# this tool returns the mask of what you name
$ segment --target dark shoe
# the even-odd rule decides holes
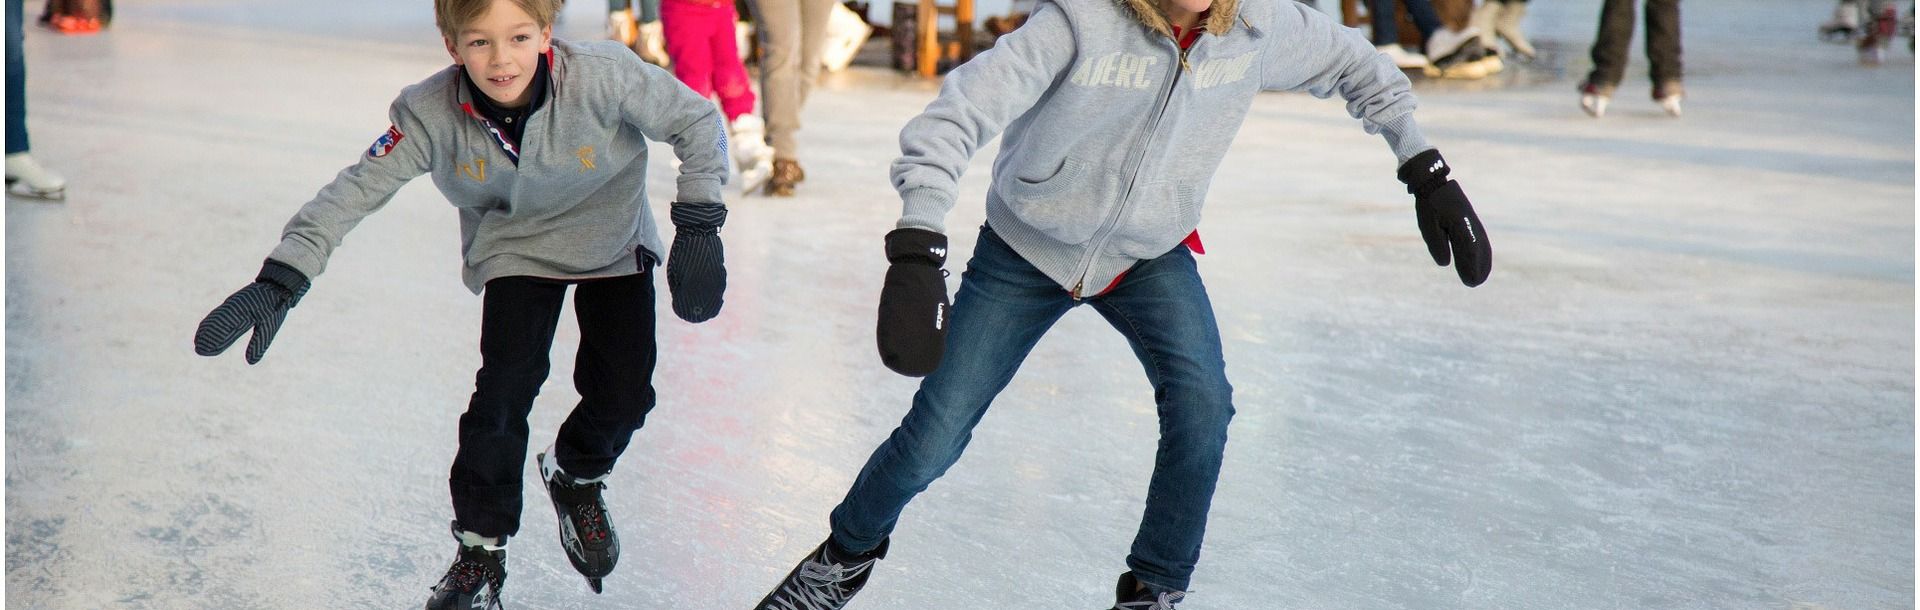
[[[768,195],[786,197],[792,196],[795,185],[805,180],[805,173],[797,161],[786,159],[774,159],[773,171],[765,189]]]
[[[1121,575],[1116,586],[1116,602],[1111,610],[1173,610],[1175,605],[1184,598],[1185,592],[1175,591],[1157,593],[1138,582],[1130,571]]]
[[[426,610],[502,610],[500,595],[506,575],[504,568],[506,553],[503,540],[490,540],[468,532],[462,532],[456,521],[452,527],[454,536],[461,544],[455,560],[443,577],[432,589],[432,595],[425,606]],[[487,544],[494,541],[502,542],[498,545]]]
[[[885,540],[875,549],[861,554],[846,553],[837,549],[829,539],[818,547],[790,572],[780,585],[755,606],[755,610],[840,610],[867,582],[874,564],[885,557],[889,541]]]
[[[590,482],[577,479],[560,470],[550,448],[537,456],[542,477],[559,519],[558,526],[562,546],[576,571],[585,576],[590,587],[596,594],[603,591],[603,578],[611,572],[619,559],[620,545],[602,494],[605,484],[596,480]]]

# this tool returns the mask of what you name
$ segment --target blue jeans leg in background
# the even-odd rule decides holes
[[[22,0],[6,0],[6,104],[6,155],[28,151],[30,147],[25,122],[25,70],[23,57]]]

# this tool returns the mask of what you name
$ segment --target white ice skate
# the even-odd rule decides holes
[[[826,34],[828,39],[822,51],[822,67],[829,72],[838,72],[849,65],[860,48],[870,36],[873,30],[858,14],[848,8],[842,3],[836,2],[830,15]]]
[[[66,181],[63,177],[41,166],[26,151],[5,156],[5,180],[9,194],[21,195],[56,201],[65,200]],[[16,184],[22,188],[15,189]]]
[[[664,68],[671,66],[671,59],[665,48],[663,25],[661,21],[656,20],[639,24],[637,28],[637,41],[631,46],[643,60]]]
[[[623,9],[609,11],[607,26],[607,37],[612,40],[616,40],[631,48],[637,40],[637,21],[632,9]]]
[[[766,144],[764,122],[755,114],[743,114],[735,119],[730,126],[729,142],[733,159],[736,165],[742,194],[751,193],[763,186],[772,175],[774,151]]]
[[[1581,107],[1586,113],[1595,118],[1603,117],[1609,104],[1612,91],[1611,88],[1603,88],[1590,83],[1584,83],[1580,89],[1581,96],[1580,101]]]
[[[1425,44],[1425,56],[1434,64],[1444,63],[1457,53],[1472,53],[1478,51],[1479,30],[1470,26],[1460,30],[1443,27],[1434,31]]]
[[[1379,52],[1386,55],[1393,60],[1396,66],[1404,70],[1409,69],[1419,70],[1429,67],[1429,62],[1427,56],[1416,53],[1410,53],[1398,44],[1388,44],[1375,47]]]
[[[1677,80],[1657,85],[1652,92],[1653,99],[1670,115],[1674,117],[1680,117],[1682,113],[1681,103],[1684,97],[1684,88]]]
[[[1837,4],[1832,18],[1819,27],[1819,35],[1823,41],[1842,43],[1853,40],[1861,31],[1861,10],[1860,3],[1856,1],[1842,1]]]

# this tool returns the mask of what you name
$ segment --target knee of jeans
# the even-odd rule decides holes
[[[1161,390],[1160,413],[1170,431],[1193,433],[1224,432],[1236,411],[1232,404],[1232,386],[1223,379],[1215,382],[1194,385],[1182,384],[1171,384]]]

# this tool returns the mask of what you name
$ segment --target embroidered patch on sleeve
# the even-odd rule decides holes
[[[376,158],[383,157],[390,153],[404,137],[397,127],[390,125],[389,129],[375,141],[368,151],[368,156]]]

